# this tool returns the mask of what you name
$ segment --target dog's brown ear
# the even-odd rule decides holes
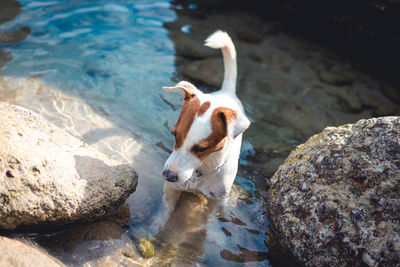
[[[184,94],[184,98],[186,99],[194,96],[198,90],[194,85],[189,82],[185,81],[181,81],[173,87],[163,87],[164,90],[168,92],[175,92],[182,91]]]
[[[250,122],[248,118],[241,112],[235,111],[229,108],[222,107],[216,109],[219,119],[222,120],[224,127],[225,127],[227,136],[231,139],[232,139],[236,138],[239,134],[243,133],[250,125]]]

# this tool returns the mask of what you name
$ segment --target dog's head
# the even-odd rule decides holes
[[[163,87],[163,89],[169,92],[181,91],[184,95],[184,103],[178,121],[172,129],[172,133],[175,137],[174,150],[166,162],[164,167],[163,178],[168,181],[182,183],[192,177],[193,173],[207,161],[207,165],[218,167],[225,161],[229,144],[249,127],[250,122],[242,112],[225,107],[218,102],[213,95],[203,93],[189,82],[182,81],[173,87]]]

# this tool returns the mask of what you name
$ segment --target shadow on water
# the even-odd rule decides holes
[[[69,227],[62,229],[48,229],[44,232],[32,233],[25,235],[18,234],[14,236],[18,238],[24,237],[31,239],[40,246],[47,250],[54,256],[61,260],[66,264],[73,265],[80,265],[108,255],[114,253],[127,242],[128,238],[125,233],[129,227],[130,213],[129,207],[125,204],[105,218],[101,219],[100,221],[88,224],[80,224],[76,226]]]
[[[262,250],[244,248],[241,244],[235,244],[236,249],[226,249],[228,246],[226,242],[231,242],[229,238],[238,234],[234,230],[229,231],[230,227],[226,224],[232,224],[236,227],[243,227],[249,234],[258,235],[262,229],[251,229],[246,223],[235,216],[232,210],[220,203],[220,201],[210,200],[199,194],[183,193],[180,198],[176,207],[160,230],[155,236],[156,250],[157,258],[156,263],[161,266],[167,266],[171,264],[176,264],[179,266],[191,266],[197,263],[207,266],[213,266],[214,260],[202,256],[206,251],[206,246],[211,246],[224,261],[224,264],[250,264],[250,266],[267,261],[273,266],[284,266],[293,267],[301,266],[293,259],[281,250],[279,242],[271,231],[265,241],[268,251]],[[221,228],[216,230],[228,238],[228,239],[212,236],[218,234],[210,225],[214,224]],[[231,201],[235,197],[231,197]]]

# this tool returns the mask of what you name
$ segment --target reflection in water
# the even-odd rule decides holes
[[[210,200],[200,194],[189,193],[185,192],[180,197],[175,208],[163,226],[160,232],[155,235],[157,247],[157,264],[163,265],[176,264],[179,266],[191,266],[195,263],[201,263],[205,265],[213,265],[212,257],[208,258],[202,257],[206,250],[206,246],[211,246],[215,249],[214,254],[219,256],[226,261],[231,263],[262,262],[269,259],[269,255],[266,251],[251,250],[244,247],[240,244],[236,244],[238,251],[228,249],[228,243],[232,235],[238,235],[237,231],[231,232],[224,227],[217,229],[212,229],[211,225],[221,225],[232,224],[247,230],[248,233],[256,236],[260,234],[260,231],[249,228],[247,223],[236,217],[230,206],[238,200],[239,195],[231,194],[228,204],[223,200]],[[223,236],[227,239],[216,239],[215,235]],[[213,240],[218,242],[217,246],[209,240]]]
[[[205,229],[205,225],[213,220],[214,214],[217,204],[216,202],[207,200],[204,196],[187,193],[183,193],[180,198],[174,210],[171,214],[167,221],[163,226],[162,229],[156,236],[157,241],[160,247],[158,262],[162,265],[173,263],[180,265],[190,265],[194,262],[205,262],[197,258],[205,252],[205,241],[207,233],[207,229]]]

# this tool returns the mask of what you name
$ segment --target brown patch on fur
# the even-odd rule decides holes
[[[189,130],[194,120],[194,119],[200,108],[200,102],[198,98],[194,95],[189,95],[185,94],[185,101],[183,106],[179,117],[177,122],[173,128],[172,132],[175,136],[175,141],[174,148],[176,149],[182,146]]]
[[[222,149],[226,141],[227,135],[227,128],[230,123],[234,120],[236,116],[236,112],[231,109],[223,107],[219,107],[214,110],[211,119],[211,127],[212,131],[210,135],[206,138],[202,140],[196,145],[192,147],[192,152],[195,156],[201,160],[203,160],[211,153]]]
[[[209,108],[211,104],[210,103],[208,100],[207,102],[205,102],[201,105],[199,110],[198,113],[199,116],[203,115]]]

